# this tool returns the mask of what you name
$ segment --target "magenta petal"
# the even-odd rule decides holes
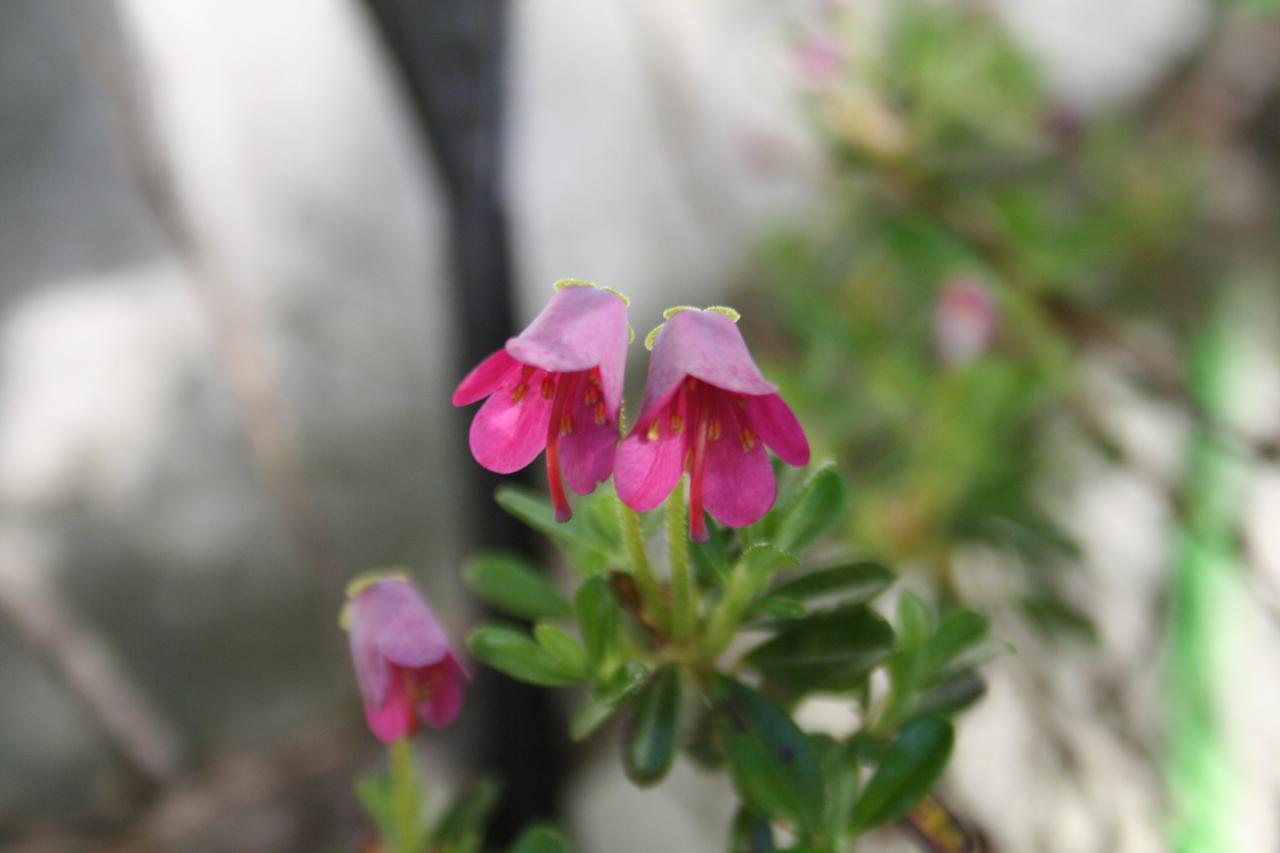
[[[418,711],[424,721],[433,728],[441,729],[451,724],[460,711],[462,700],[462,679],[464,674],[461,667],[453,657],[449,656],[445,661],[435,667],[432,676],[433,681],[430,696],[419,705]]]
[[[435,615],[411,583],[403,578],[387,578],[366,588],[357,597],[357,607],[364,607],[357,614],[357,622],[373,621],[378,651],[389,662],[408,669],[415,669],[437,663],[450,654],[450,644],[447,636]]]
[[[605,400],[611,415],[616,417],[621,398],[628,334],[625,303],[615,294],[589,286],[570,286],[558,290],[544,309],[522,333],[506,342],[506,351],[521,363],[534,366],[551,373],[570,373],[600,368]]]
[[[637,426],[647,425],[654,413],[665,406],[686,376],[691,376],[723,390],[750,395],[775,394],[778,388],[763,378],[756,366],[736,325],[726,315],[709,311],[681,311],[671,316],[663,326],[654,343],[644,397]]]
[[[803,428],[788,405],[776,394],[746,397],[745,423],[788,465],[800,467],[807,465],[810,457],[810,450]]]
[[[405,683],[406,673],[397,669],[392,675],[384,702],[380,704],[371,703],[366,699],[364,706],[367,721],[371,730],[377,738],[385,743],[389,743],[413,733],[416,728],[416,717],[411,698],[407,692]]]
[[[467,405],[488,396],[508,384],[513,384],[520,364],[504,350],[499,350],[488,357],[473,369],[459,384],[453,394],[452,403],[456,406]]]
[[[677,435],[671,433],[667,424],[663,423],[657,440],[650,441],[644,430],[636,429],[619,445],[614,468],[615,485],[619,498],[628,506],[637,511],[648,511],[662,503],[679,481],[684,469],[685,434]]]
[[[536,371],[527,380],[527,389],[521,396],[516,393],[521,386],[492,395],[477,413],[472,422],[469,435],[471,451],[478,462],[487,469],[504,474],[518,471],[533,462],[546,445],[546,433],[551,410],[551,401],[540,394],[540,386],[544,373]]]
[[[591,493],[598,483],[606,481],[613,471],[618,435],[616,422],[609,418],[605,409],[608,405],[596,395],[592,403],[591,387],[584,382],[579,388],[568,410],[571,420],[571,432],[561,436],[559,443],[561,471],[567,486],[580,496]]]
[[[776,481],[763,442],[753,435],[745,434],[735,413],[733,401],[718,393],[716,403],[716,416],[720,423],[720,438],[708,442],[703,484],[704,505],[707,511],[720,523],[730,527],[744,527],[761,519],[771,508],[776,497]]]

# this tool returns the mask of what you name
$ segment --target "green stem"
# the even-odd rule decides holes
[[[668,624],[668,614],[660,588],[647,554],[639,514],[618,500],[619,513],[624,545],[646,613],[657,630],[666,631]]]
[[[732,570],[726,584],[723,597],[710,616],[704,636],[703,654],[710,661],[714,661],[727,649],[735,634],[753,594],[752,585],[749,581],[749,570],[744,561],[739,561]]]
[[[697,596],[690,569],[686,515],[682,479],[668,497],[666,509],[666,528],[669,560],[672,580],[672,637],[679,642],[687,640],[692,634],[697,614]]]
[[[392,797],[395,837],[392,841],[394,853],[421,853],[420,844],[422,833],[421,804],[421,790],[414,766],[413,753],[410,738],[404,737],[389,744],[389,756],[392,787]]]

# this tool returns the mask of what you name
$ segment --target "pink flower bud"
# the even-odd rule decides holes
[[[776,482],[765,448],[769,447],[786,463],[801,467],[809,462],[809,447],[802,426],[755,364],[732,317],[716,309],[669,312],[670,316],[655,338],[641,413],[630,435],[620,444],[614,479],[620,500],[640,512],[658,506],[678,484],[685,469],[690,472],[690,535],[696,541],[706,541],[707,535],[703,507],[719,522],[731,527],[745,527],[765,516],[776,498]]]
[[[936,304],[934,323],[935,342],[940,358],[947,364],[962,364],[973,360],[989,348],[996,333],[998,318],[996,303],[986,285],[979,280],[959,278],[945,284]]]
[[[402,576],[390,576],[355,582],[349,587],[347,604],[343,616],[367,720],[374,735],[388,743],[413,734],[422,720],[435,729],[447,727],[458,716],[462,699],[462,682],[470,677],[457,658],[441,625],[414,586]]]
[[[487,398],[470,425],[470,449],[481,466],[498,473],[513,473],[531,464],[544,449],[552,499],[558,521],[567,521],[572,514],[561,479],[577,494],[589,494],[611,475],[618,436],[618,414],[621,403],[628,333],[625,299],[615,292],[578,282],[562,283],[550,302],[528,327],[466,376],[453,394],[453,405],[465,405]]]

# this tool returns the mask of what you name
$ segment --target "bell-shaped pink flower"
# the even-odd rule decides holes
[[[527,466],[545,449],[550,490],[558,521],[567,521],[572,514],[562,483],[583,496],[611,476],[618,437],[618,415],[621,402],[629,331],[625,298],[613,291],[578,282],[561,283],[551,301],[523,332],[507,341],[506,346],[483,361],[457,386],[452,399],[454,405],[465,405],[487,397],[470,427],[470,449],[479,464],[497,473],[511,473]]]
[[[387,744],[414,733],[422,721],[436,729],[448,726],[459,714],[462,698],[462,682],[470,677],[457,658],[441,625],[414,586],[401,575],[354,582],[349,589],[349,600],[343,615],[367,721],[374,735]]]
[[[719,522],[730,527],[749,526],[767,513],[776,498],[776,482],[765,448],[770,447],[784,462],[797,467],[809,463],[809,447],[803,429],[774,386],[760,374],[728,309],[689,310],[672,312],[654,340],[641,413],[630,435],[621,443],[615,468],[615,483],[620,499],[636,511],[646,511],[659,505],[679,483],[684,470],[689,472],[690,535],[696,542],[708,539],[703,507]]]

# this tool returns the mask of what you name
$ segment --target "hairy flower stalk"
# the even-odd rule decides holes
[[[770,447],[784,462],[798,467],[808,463],[809,449],[803,429],[774,386],[761,376],[735,324],[736,314],[726,309],[674,309],[652,337],[652,354],[642,410],[634,429],[619,447],[614,477],[620,499],[638,512],[653,509],[675,489],[685,471],[689,474],[689,536],[699,543],[708,539],[704,510],[727,527],[744,527],[758,521],[772,506],[776,496],[776,482],[765,448]]]
[[[556,294],[531,324],[468,374],[455,390],[452,401],[459,406],[487,399],[472,421],[469,439],[473,455],[482,466],[498,473],[511,473],[526,467],[545,449],[548,481],[557,521],[565,522],[573,515],[564,487],[584,496],[610,477],[614,464],[628,337],[625,297],[580,281],[558,282]]]

